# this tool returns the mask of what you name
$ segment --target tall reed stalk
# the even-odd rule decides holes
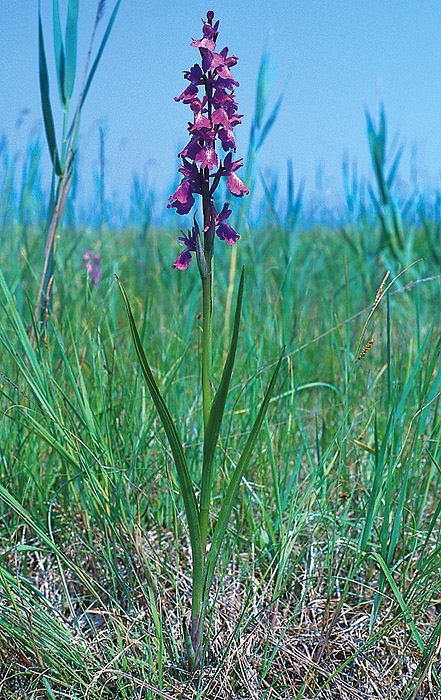
[[[39,60],[40,92],[46,137],[53,168],[53,172],[49,213],[49,223],[46,235],[43,258],[43,268],[34,315],[34,319],[39,334],[43,333],[48,315],[51,311],[55,265],[55,250],[58,230],[66,203],[74,172],[80,119],[85,100],[115,19],[121,0],[117,0],[94,61],[89,71],[96,32],[104,11],[105,0],[99,0],[85,65],[79,97],[70,128],[69,124],[69,109],[74,87],[77,56],[78,0],[69,0],[65,37],[63,43],[59,13],[58,0],[53,1],[53,31],[56,65],[56,72],[60,101],[63,113],[61,149],[58,149],[50,98],[49,79],[44,44],[41,14],[39,10]]]

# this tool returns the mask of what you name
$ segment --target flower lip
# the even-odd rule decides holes
[[[191,233],[189,230],[187,236],[181,231],[183,234],[183,236],[178,238],[178,241],[185,245],[185,249],[180,254],[173,265],[173,268],[181,270],[186,270],[190,264],[191,258],[191,253],[196,251],[196,236],[197,234],[195,228],[193,227]]]

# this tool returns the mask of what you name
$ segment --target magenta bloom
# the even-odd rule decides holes
[[[216,233],[219,238],[226,241],[229,245],[233,245],[240,238],[239,234],[228,224],[224,222],[228,219],[232,212],[227,203],[225,203],[222,210],[221,210],[220,214],[216,214],[215,220],[216,222]]]
[[[184,270],[188,267],[191,260],[191,252],[196,252],[196,232],[194,226],[191,232],[189,230],[188,236],[182,235],[184,236],[178,238],[178,240],[185,245],[185,248],[178,257],[173,265],[173,267],[180,270]]]
[[[97,286],[102,275],[100,268],[100,254],[94,254],[91,250],[87,250],[82,257],[84,266],[87,272],[87,274],[92,276],[92,282],[94,286]]]
[[[242,167],[243,163],[242,159],[233,163],[231,153],[228,153],[224,160],[224,166],[225,172],[224,174],[228,176],[227,185],[231,193],[235,196],[240,197],[249,194],[249,191],[242,181],[235,173],[238,168]]]
[[[179,170],[184,176],[174,194],[169,199],[169,203],[168,208],[175,207],[179,214],[185,214],[189,212],[194,203],[193,193],[201,194],[201,189],[198,180],[198,170],[194,163],[191,163],[185,159],[186,154],[183,150],[182,154],[183,160],[183,165]]]
[[[189,266],[192,251],[200,250],[197,256],[199,268],[202,276],[207,273],[202,260],[209,265],[213,251],[214,235],[232,246],[239,238],[239,234],[226,222],[232,213],[227,203],[223,205],[221,212],[217,215],[212,196],[224,176],[229,190],[236,197],[242,197],[250,192],[236,172],[243,164],[242,158],[233,162],[233,154],[236,150],[234,128],[241,123],[241,115],[237,113],[238,106],[235,99],[234,89],[240,84],[233,78],[231,70],[237,63],[237,57],[229,54],[227,46],[217,53],[216,46],[218,34],[219,20],[213,25],[214,13],[210,11],[207,15],[207,21],[203,20],[203,37],[192,41],[191,45],[199,50],[201,61],[183,74],[189,85],[175,100],[189,105],[193,115],[188,127],[190,140],[180,154],[184,164],[178,169],[183,176],[177,189],[169,199],[168,208],[175,208],[180,215],[189,213],[195,202],[195,195],[201,195],[204,220],[203,241],[198,226],[193,227],[191,233],[178,239],[185,247],[173,266],[184,271]],[[198,95],[202,87],[202,96]]]

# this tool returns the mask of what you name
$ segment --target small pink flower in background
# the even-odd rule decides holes
[[[100,268],[100,254],[94,254],[91,250],[87,250],[82,257],[84,266],[88,274],[92,276],[92,281],[93,285],[97,286],[102,275]]]

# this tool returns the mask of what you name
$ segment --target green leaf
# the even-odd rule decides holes
[[[213,402],[211,409],[206,433],[204,441],[204,448],[200,506],[201,511],[200,518],[202,534],[206,537],[212,480],[215,451],[222,421],[236,354],[244,285],[244,269],[242,269],[238,292],[234,324],[229,352],[225,364],[221,381]]]
[[[67,101],[65,91],[65,58],[61,32],[58,0],[53,0],[53,25],[54,47],[57,77],[60,99],[61,102],[64,108]]]
[[[42,681],[46,689],[48,695],[51,700],[56,700],[55,696],[53,692],[48,679],[43,674],[42,679]]]
[[[359,550],[363,555],[367,547],[373,523],[374,517],[380,501],[384,467],[385,467],[386,455],[388,441],[393,425],[392,417],[390,414],[385,432],[380,451],[379,452],[378,437],[377,418],[375,414],[374,434],[375,436],[375,473],[366,510],[365,522],[360,540]]]
[[[118,278],[117,278],[124,300],[134,343],[145,381],[149,390],[167,436],[173,455],[183,499],[188,524],[193,556],[193,568],[202,572],[201,537],[199,523],[199,513],[191,477],[181,441],[170,413],[162,397],[146,358],[139,336],[125,289]]]
[[[92,580],[90,576],[80,567],[75,564],[62,550],[47,533],[37,522],[29,512],[23,507],[21,503],[0,484],[0,501],[3,501],[10,510],[14,512],[26,523],[30,526],[41,541],[43,543],[54,552],[57,557],[66,567],[75,572],[78,578],[95,597],[98,597],[97,587],[104,593],[103,587],[98,583]]]
[[[387,184],[388,188],[391,188],[393,181],[394,181],[399,164],[400,163],[404,148],[401,146],[398,151],[395,157],[388,176],[387,179]]]
[[[371,556],[380,566],[395,596],[398,603],[411,630],[415,640],[422,654],[425,655],[426,649],[424,642],[415,624],[408,606],[407,606],[403,597],[394,580],[386,563],[379,553],[373,552]]]
[[[256,97],[256,101],[254,121],[255,128],[259,131],[263,117],[263,114],[267,100],[270,87],[268,83],[269,53],[266,49],[262,55],[259,71]]]
[[[224,498],[216,526],[214,531],[210,549],[207,558],[207,562],[204,585],[204,607],[208,605],[207,592],[210,587],[217,561],[233,507],[235,502],[242,478],[249,462],[250,456],[266,413],[274,386],[276,381],[283,357],[284,348],[283,348],[278,362],[267,389],[259,411],[238,463],[234,471]]]
[[[69,0],[68,13],[65,38],[66,63],[65,82],[65,94],[66,100],[69,100],[72,94],[74,84],[76,69],[77,47],[78,6],[78,0]]]
[[[415,362],[403,390],[400,401],[395,411],[394,418],[397,422],[408,405],[408,397],[413,385],[416,376],[421,369],[422,363],[429,341],[432,337],[433,323],[422,344]]]
[[[283,92],[279,97],[273,109],[264,126],[260,135],[259,141],[256,147],[256,150],[260,148],[263,144],[277,117],[284,95]]]
[[[102,40],[96,57],[88,77],[83,93],[81,101],[81,107],[83,105],[89,89],[103,52],[104,48],[106,44],[115,19],[121,0],[118,0],[113,11],[108,23],[105,33]]]
[[[50,102],[49,89],[49,83],[46,59],[45,55],[41,16],[39,12],[39,65],[40,91],[43,114],[47,141],[53,166],[58,177],[62,177],[62,171],[57,150],[54,126]]]

